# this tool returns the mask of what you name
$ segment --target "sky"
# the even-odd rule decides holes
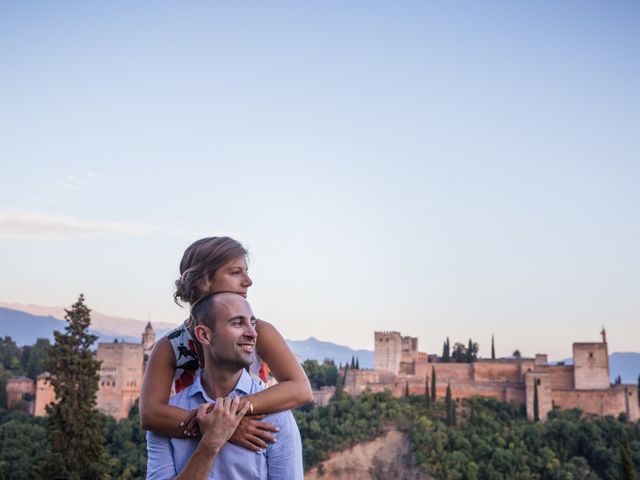
[[[82,291],[90,308],[111,315],[178,324],[188,314],[171,299],[181,254],[192,241],[205,236],[230,235],[250,249],[251,303],[257,316],[271,322],[289,339],[315,338],[372,350],[374,330],[391,330],[418,337],[420,350],[440,354],[444,340],[480,343],[480,356],[489,356],[492,333],[498,355],[548,353],[551,359],[569,357],[573,341],[598,341],[602,325],[608,330],[609,351],[640,351],[640,88],[640,5],[636,2],[544,1],[368,2],[16,2],[0,1],[0,301],[55,306],[71,305]]]

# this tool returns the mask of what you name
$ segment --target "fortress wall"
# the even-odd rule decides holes
[[[433,363],[432,366],[434,367],[436,375],[436,380],[438,384],[442,383],[446,386],[448,381],[456,382],[463,381],[472,381],[472,364],[466,363]],[[427,375],[431,376],[431,371],[429,370]]]
[[[512,402],[516,403],[520,405],[526,405],[526,392],[524,384],[518,386],[511,386],[505,388],[505,402]]]
[[[487,384],[481,384],[470,382],[451,382],[452,398],[466,398],[474,396],[492,397],[502,402],[506,401],[505,388],[497,384],[493,385]],[[446,396],[446,384],[443,389],[438,388],[438,394],[441,392],[442,397]]]
[[[640,420],[640,414],[638,408],[637,385],[620,385],[604,391],[599,389],[589,390],[559,390],[552,393],[553,405],[564,409],[579,408],[585,412],[602,416],[607,415],[617,416],[621,413],[626,413],[632,421]]]
[[[429,360],[419,360],[414,362],[414,374],[418,377],[424,379],[427,377],[431,378],[432,364],[427,362]]]
[[[536,367],[536,372],[548,373],[551,383],[551,387],[553,390],[560,389],[574,389],[574,371],[573,366],[556,365],[550,366]]]
[[[602,389],[606,389],[610,388],[607,343],[573,343],[574,373],[574,382],[575,388],[579,390]]]
[[[472,372],[474,380],[479,382],[496,381],[501,381],[522,382],[522,376],[519,362],[515,361],[506,362],[504,361],[483,361],[481,362],[476,362],[472,364]]]

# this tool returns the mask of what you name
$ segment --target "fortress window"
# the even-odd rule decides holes
[[[593,358],[593,353],[591,352],[589,352],[589,358]]]

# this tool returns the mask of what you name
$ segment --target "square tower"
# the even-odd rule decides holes
[[[596,343],[573,343],[574,379],[575,389],[579,390],[600,389],[610,389],[610,385],[607,342],[598,342]]]

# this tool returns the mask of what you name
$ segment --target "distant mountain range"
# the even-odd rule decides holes
[[[66,324],[64,320],[65,310],[61,307],[48,307],[0,302],[0,336],[10,336],[19,345],[33,345],[38,338],[46,338],[53,342],[53,334],[55,330],[62,331]],[[360,368],[373,368],[373,352],[366,350],[354,350],[346,346],[339,345],[329,342],[322,342],[312,337],[306,340],[293,341],[287,340],[294,354],[302,361],[306,359],[314,359],[320,362],[327,358],[332,358],[337,364],[350,362],[353,356],[357,357]],[[91,311],[92,327],[91,332],[99,337],[98,342],[111,342],[115,339],[137,343],[141,341],[141,336],[148,322],[137,320],[110,316],[96,311]],[[176,325],[158,322],[152,322],[158,338]]]
[[[53,330],[61,331],[65,328],[64,309],[60,307],[47,307],[0,302],[0,337],[9,336],[19,345],[33,345],[38,338],[47,338],[53,342]],[[354,357],[358,358],[360,368],[373,368],[374,364],[373,352],[368,350],[355,350],[350,347],[320,340],[311,337],[305,340],[286,340],[294,354],[302,361],[306,359],[314,359],[321,362],[325,359],[333,359],[336,364],[347,364]],[[139,343],[147,322],[139,320],[115,317],[92,311],[92,333],[98,335],[100,342],[111,342],[115,339]],[[620,374],[623,383],[637,384],[640,371],[640,353],[630,352],[613,352],[609,357],[611,382]],[[171,323],[152,322],[158,336],[159,337],[175,326]],[[572,364],[572,358],[564,361],[567,365]]]

